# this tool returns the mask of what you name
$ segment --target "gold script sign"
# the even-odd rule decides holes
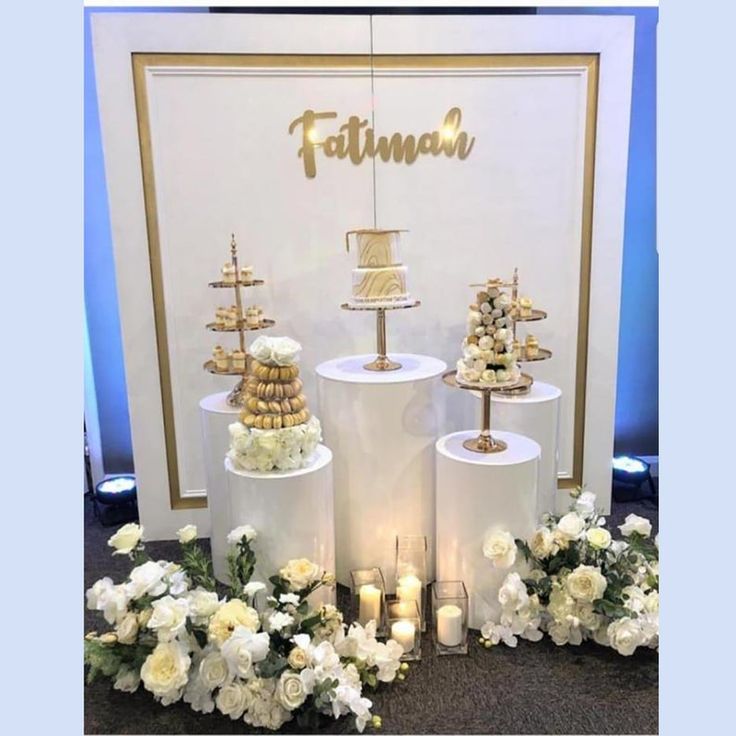
[[[349,158],[353,164],[359,164],[366,158],[380,157],[385,163],[390,160],[412,164],[420,155],[429,154],[436,156],[443,153],[448,157],[457,156],[461,161],[468,157],[476,140],[460,130],[462,115],[460,108],[453,107],[447,113],[439,129],[416,136],[411,134],[403,135],[397,132],[389,136],[376,137],[373,129],[368,127],[368,120],[352,115],[338,129],[337,134],[328,136],[320,141],[316,126],[317,120],[336,119],[337,113],[333,111],[316,112],[308,109],[289,124],[289,135],[301,127],[302,144],[297,155],[303,159],[305,175],[309,178],[316,177],[316,150],[321,149],[325,157]]]

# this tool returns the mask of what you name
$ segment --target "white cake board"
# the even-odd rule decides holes
[[[308,558],[329,572],[335,571],[335,540],[332,451],[323,445],[319,444],[308,465],[297,470],[266,472],[240,470],[234,468],[229,458],[225,458],[224,465],[226,470],[233,527],[248,523],[256,529],[258,536],[254,546],[257,558],[254,580],[259,580],[270,586],[267,580],[291,559]],[[335,603],[335,587],[318,589],[311,597],[312,604]]]
[[[320,418],[325,439],[332,447],[335,457],[337,544],[337,576],[340,583],[350,585],[350,570],[377,566],[383,571],[388,592],[395,590],[395,543],[397,535],[426,535],[428,540],[428,577],[434,579],[435,504],[434,488],[435,482],[434,445],[443,425],[444,418],[441,375],[447,369],[444,361],[428,356],[392,353],[388,357],[402,364],[402,369],[384,372],[367,371],[362,366],[375,358],[374,354],[345,357],[327,361],[317,366]]]
[[[463,441],[477,436],[477,430],[452,433],[439,439],[436,444],[437,482],[436,490],[437,546],[437,580],[463,580],[469,593],[469,627],[477,630],[489,618],[499,613],[498,590],[509,570],[495,569],[492,563],[484,557],[482,547],[487,534],[496,528],[508,531],[516,538],[526,538],[535,527],[538,477],[541,448],[537,442],[521,435],[492,429],[493,436],[508,443],[507,449],[501,452],[485,454],[473,452],[463,447]]]
[[[228,582],[226,557],[228,549],[226,537],[233,527],[230,511],[226,472],[223,466],[223,459],[229,447],[229,425],[238,420],[240,409],[227,404],[228,391],[207,395],[199,402],[201,424],[202,428],[207,501],[211,521],[210,536],[214,573],[217,579],[224,583]]]
[[[560,389],[550,384],[534,381],[528,393],[516,396],[506,396],[496,393],[492,393],[492,426],[528,437],[536,441],[541,446],[540,474],[537,504],[537,518],[544,512],[556,513],[556,499],[563,494],[558,492],[558,470],[560,399],[562,393]]]

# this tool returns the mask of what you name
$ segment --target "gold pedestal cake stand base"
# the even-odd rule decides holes
[[[402,303],[377,305],[346,303],[341,305],[342,309],[350,311],[376,311],[377,357],[372,361],[363,366],[364,370],[383,372],[397,370],[403,366],[399,363],[391,360],[387,357],[385,312],[389,310],[406,309],[421,306],[419,299]]]
[[[464,441],[463,446],[470,451],[485,454],[501,452],[507,449],[507,443],[492,436],[490,428],[491,398],[491,393],[528,388],[531,384],[532,378],[524,373],[517,382],[498,386],[476,385],[468,385],[457,382],[455,370],[443,374],[442,378],[445,384],[451,387],[480,392],[482,400],[482,411],[481,430],[478,437]]]

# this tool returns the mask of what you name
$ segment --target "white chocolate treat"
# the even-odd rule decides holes
[[[492,310],[491,315],[493,319],[497,319],[503,317],[503,310],[501,309],[496,308]]]
[[[485,335],[487,331],[487,329],[491,329],[490,328],[486,328],[482,326],[475,328],[474,334],[479,337]]]
[[[486,363],[481,357],[473,361],[473,369],[479,372],[481,372],[486,369]]]
[[[504,369],[500,369],[496,371],[496,376],[497,382],[502,383],[508,382],[510,379],[510,372]]]
[[[476,326],[480,324],[482,320],[482,316],[480,312],[475,310],[469,310],[468,317],[468,323]]]
[[[503,328],[499,328],[495,333],[495,339],[501,341],[505,341],[509,334],[507,329]]]
[[[493,299],[494,298],[498,297],[500,293],[499,289],[494,287],[492,287],[487,290],[488,297]]]
[[[496,375],[495,370],[487,369],[482,372],[480,381],[485,383],[496,384]]]
[[[484,302],[480,304],[480,311],[484,313],[484,314],[488,314],[491,313],[492,309],[490,302]]]
[[[493,346],[493,339],[489,336],[482,336],[479,341],[478,346],[480,350],[485,351],[490,350]]]
[[[511,301],[509,295],[503,293],[493,300],[493,307],[499,309],[509,309]]]

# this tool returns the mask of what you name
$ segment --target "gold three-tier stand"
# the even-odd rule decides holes
[[[345,303],[341,304],[341,309],[352,311],[374,311],[376,315],[377,357],[362,367],[366,370],[380,372],[398,370],[403,366],[399,363],[391,360],[387,357],[386,336],[386,311],[413,308],[422,305],[420,300],[407,301],[409,302],[386,303],[379,305]]]
[[[235,272],[235,281],[214,281],[207,284],[211,288],[220,289],[224,288],[234,289],[236,306],[238,311],[238,319],[235,326],[221,326],[214,322],[208,323],[205,328],[214,332],[238,332],[239,348],[245,355],[245,370],[236,370],[231,367],[226,370],[217,370],[215,360],[209,360],[204,363],[204,369],[213,374],[221,375],[240,376],[240,380],[230,392],[226,400],[229,406],[238,407],[243,405],[245,379],[249,372],[251,356],[248,354],[245,336],[246,332],[271,328],[276,322],[272,319],[261,318],[257,325],[247,325],[245,319],[241,289],[263,285],[266,281],[259,279],[254,279],[247,281],[241,281],[238,263],[237,246],[234,234],[232,234],[230,248],[231,261]]]

